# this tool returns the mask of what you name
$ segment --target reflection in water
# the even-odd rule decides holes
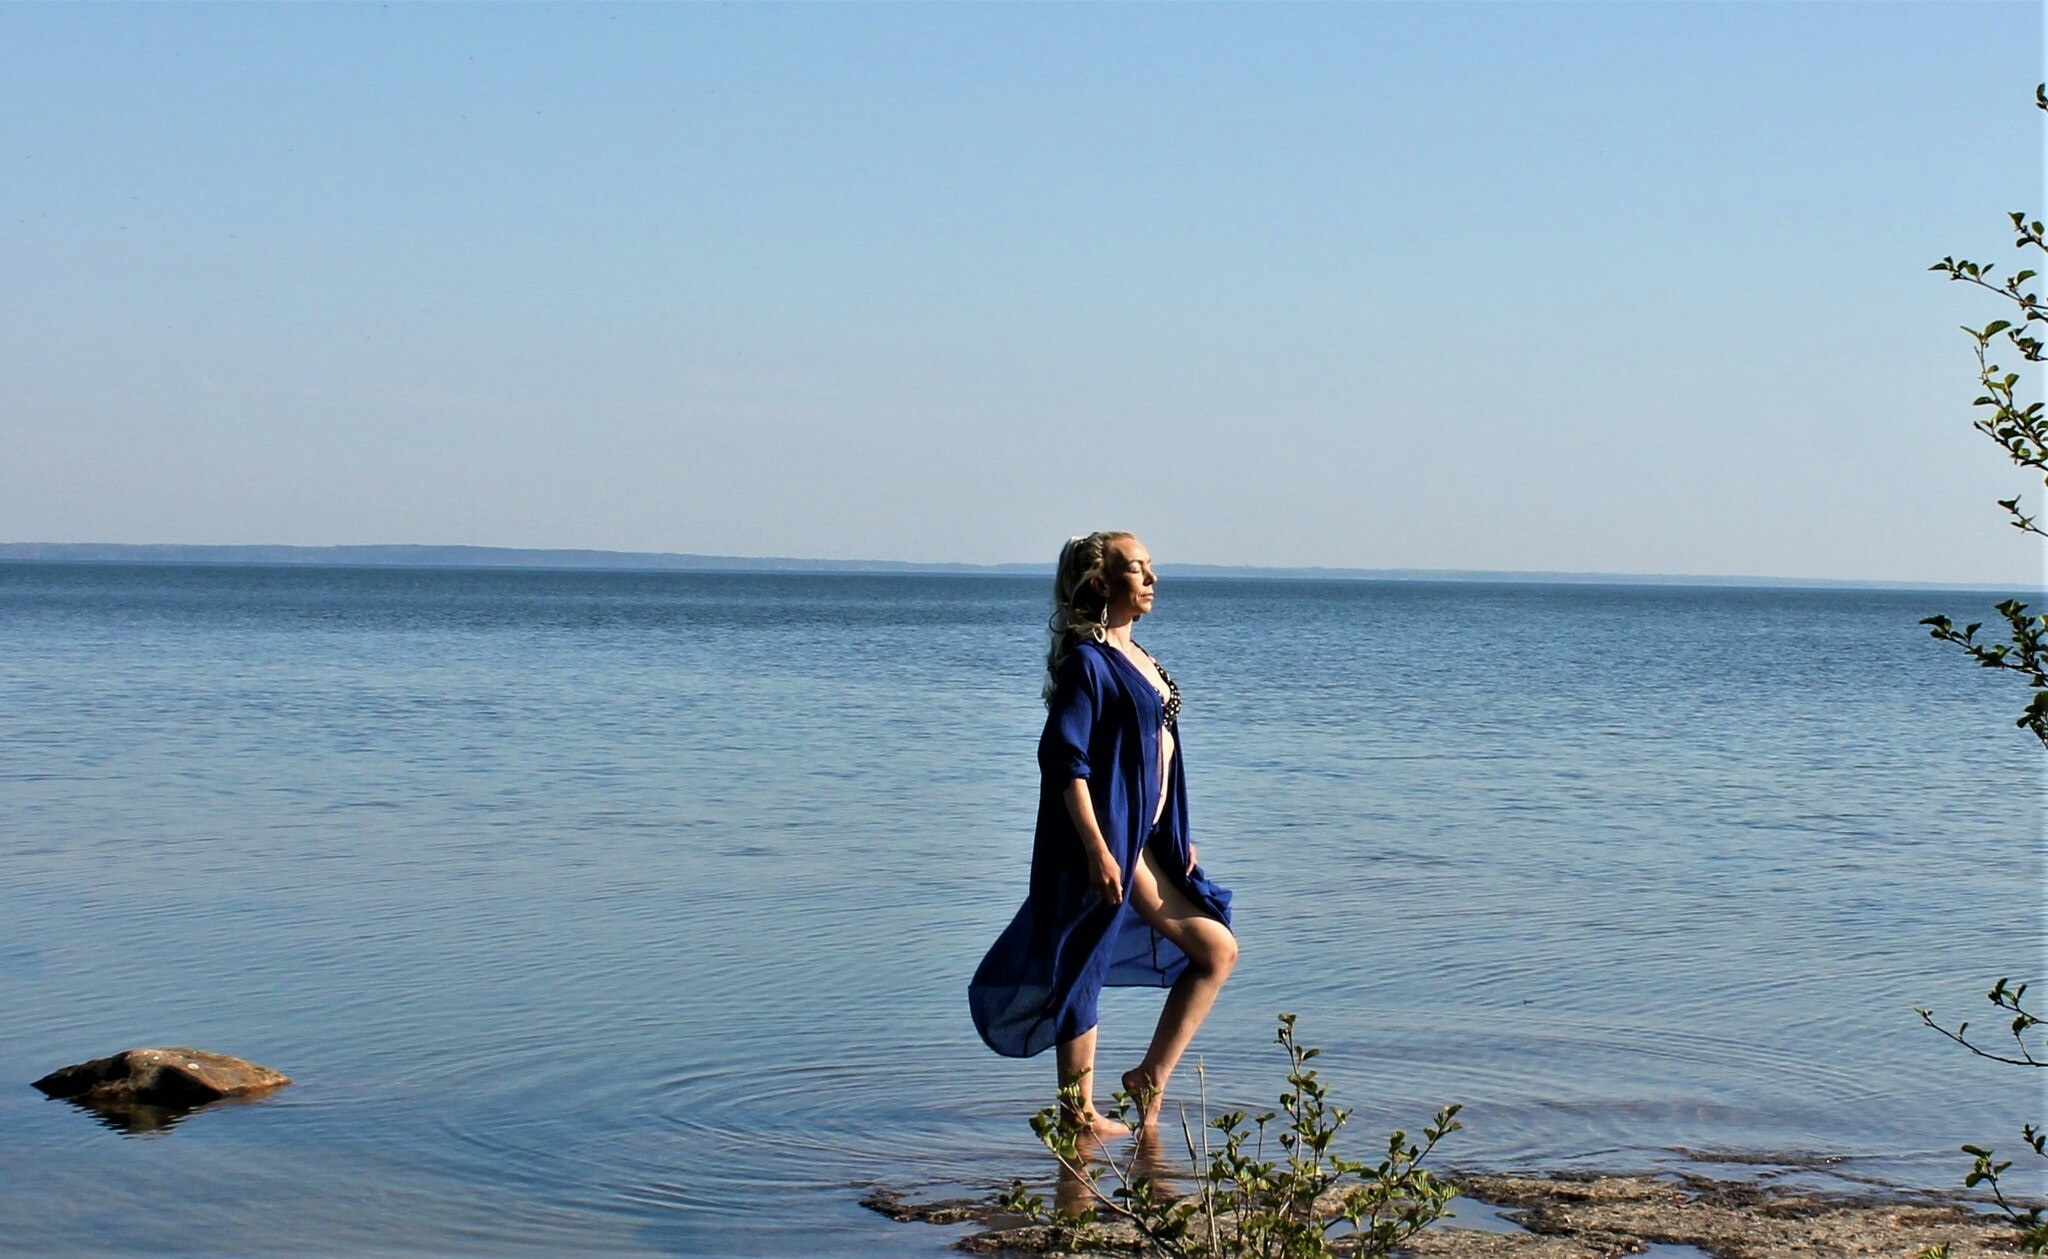
[[[223,1110],[262,1102],[262,1097],[223,1098],[191,1105],[159,1105],[129,1101],[107,1100],[95,1101],[74,1097],[54,1100],[86,1112],[105,1127],[126,1136],[153,1136],[165,1133],[201,1111]]]
[[[1053,1203],[1056,1210],[1072,1215],[1100,1205],[1096,1193],[1113,1198],[1116,1190],[1141,1177],[1150,1180],[1159,1197],[1171,1200],[1199,1187],[1191,1183],[1195,1170],[1180,1160],[1166,1137],[1156,1131],[1142,1131],[1129,1142],[1121,1141],[1105,1143],[1093,1138],[1083,1138],[1078,1146],[1083,1158],[1083,1169],[1094,1172],[1094,1190],[1081,1171],[1057,1163]]]
[[[1097,1205],[1088,1183],[1079,1172],[1063,1163],[1058,1163],[1053,1202],[1055,1211],[1068,1215],[1077,1215]]]
[[[1147,1130],[1140,1134],[1133,1149],[1130,1164],[1135,1174],[1151,1179],[1162,1194],[1168,1197],[1179,1197],[1181,1192],[1176,1178],[1198,1175],[1197,1169],[1179,1161],[1179,1155],[1187,1152],[1179,1134],[1172,1136],[1158,1130]]]
[[[126,1136],[145,1136],[165,1133],[201,1107],[171,1107],[134,1103],[93,1103],[75,1099],[64,1099],[66,1103],[89,1113],[104,1126]]]

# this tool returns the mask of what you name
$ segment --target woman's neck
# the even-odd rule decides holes
[[[1105,629],[1105,639],[1106,643],[1128,652],[1133,646],[1132,630],[1135,623],[1135,619],[1127,619],[1120,622],[1106,624]]]

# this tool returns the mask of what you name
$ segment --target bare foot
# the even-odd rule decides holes
[[[1130,1135],[1130,1127],[1116,1120],[1091,1109],[1076,1116],[1070,1116],[1080,1137],[1097,1141],[1106,1141]]]
[[[1139,1110],[1144,1125],[1148,1128],[1155,1128],[1163,1098],[1163,1089],[1142,1066],[1124,1073],[1121,1079],[1122,1088]]]

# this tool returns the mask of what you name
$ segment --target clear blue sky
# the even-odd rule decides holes
[[[2025,483],[1969,425],[1974,369],[1956,324],[1995,313],[1924,269],[1945,253],[2008,257],[2005,211],[2043,207],[2038,3],[1357,4],[1353,5],[0,6],[0,541],[440,543],[960,561],[1048,560],[1068,532],[1125,526],[1171,561],[2039,581],[2041,558],[1992,505]]]

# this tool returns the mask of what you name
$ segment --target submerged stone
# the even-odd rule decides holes
[[[240,1058],[181,1047],[156,1047],[130,1049],[119,1054],[62,1068],[33,1082],[42,1093],[105,1112],[162,1112],[174,1116],[219,1100],[264,1094],[292,1082],[286,1075]]]

